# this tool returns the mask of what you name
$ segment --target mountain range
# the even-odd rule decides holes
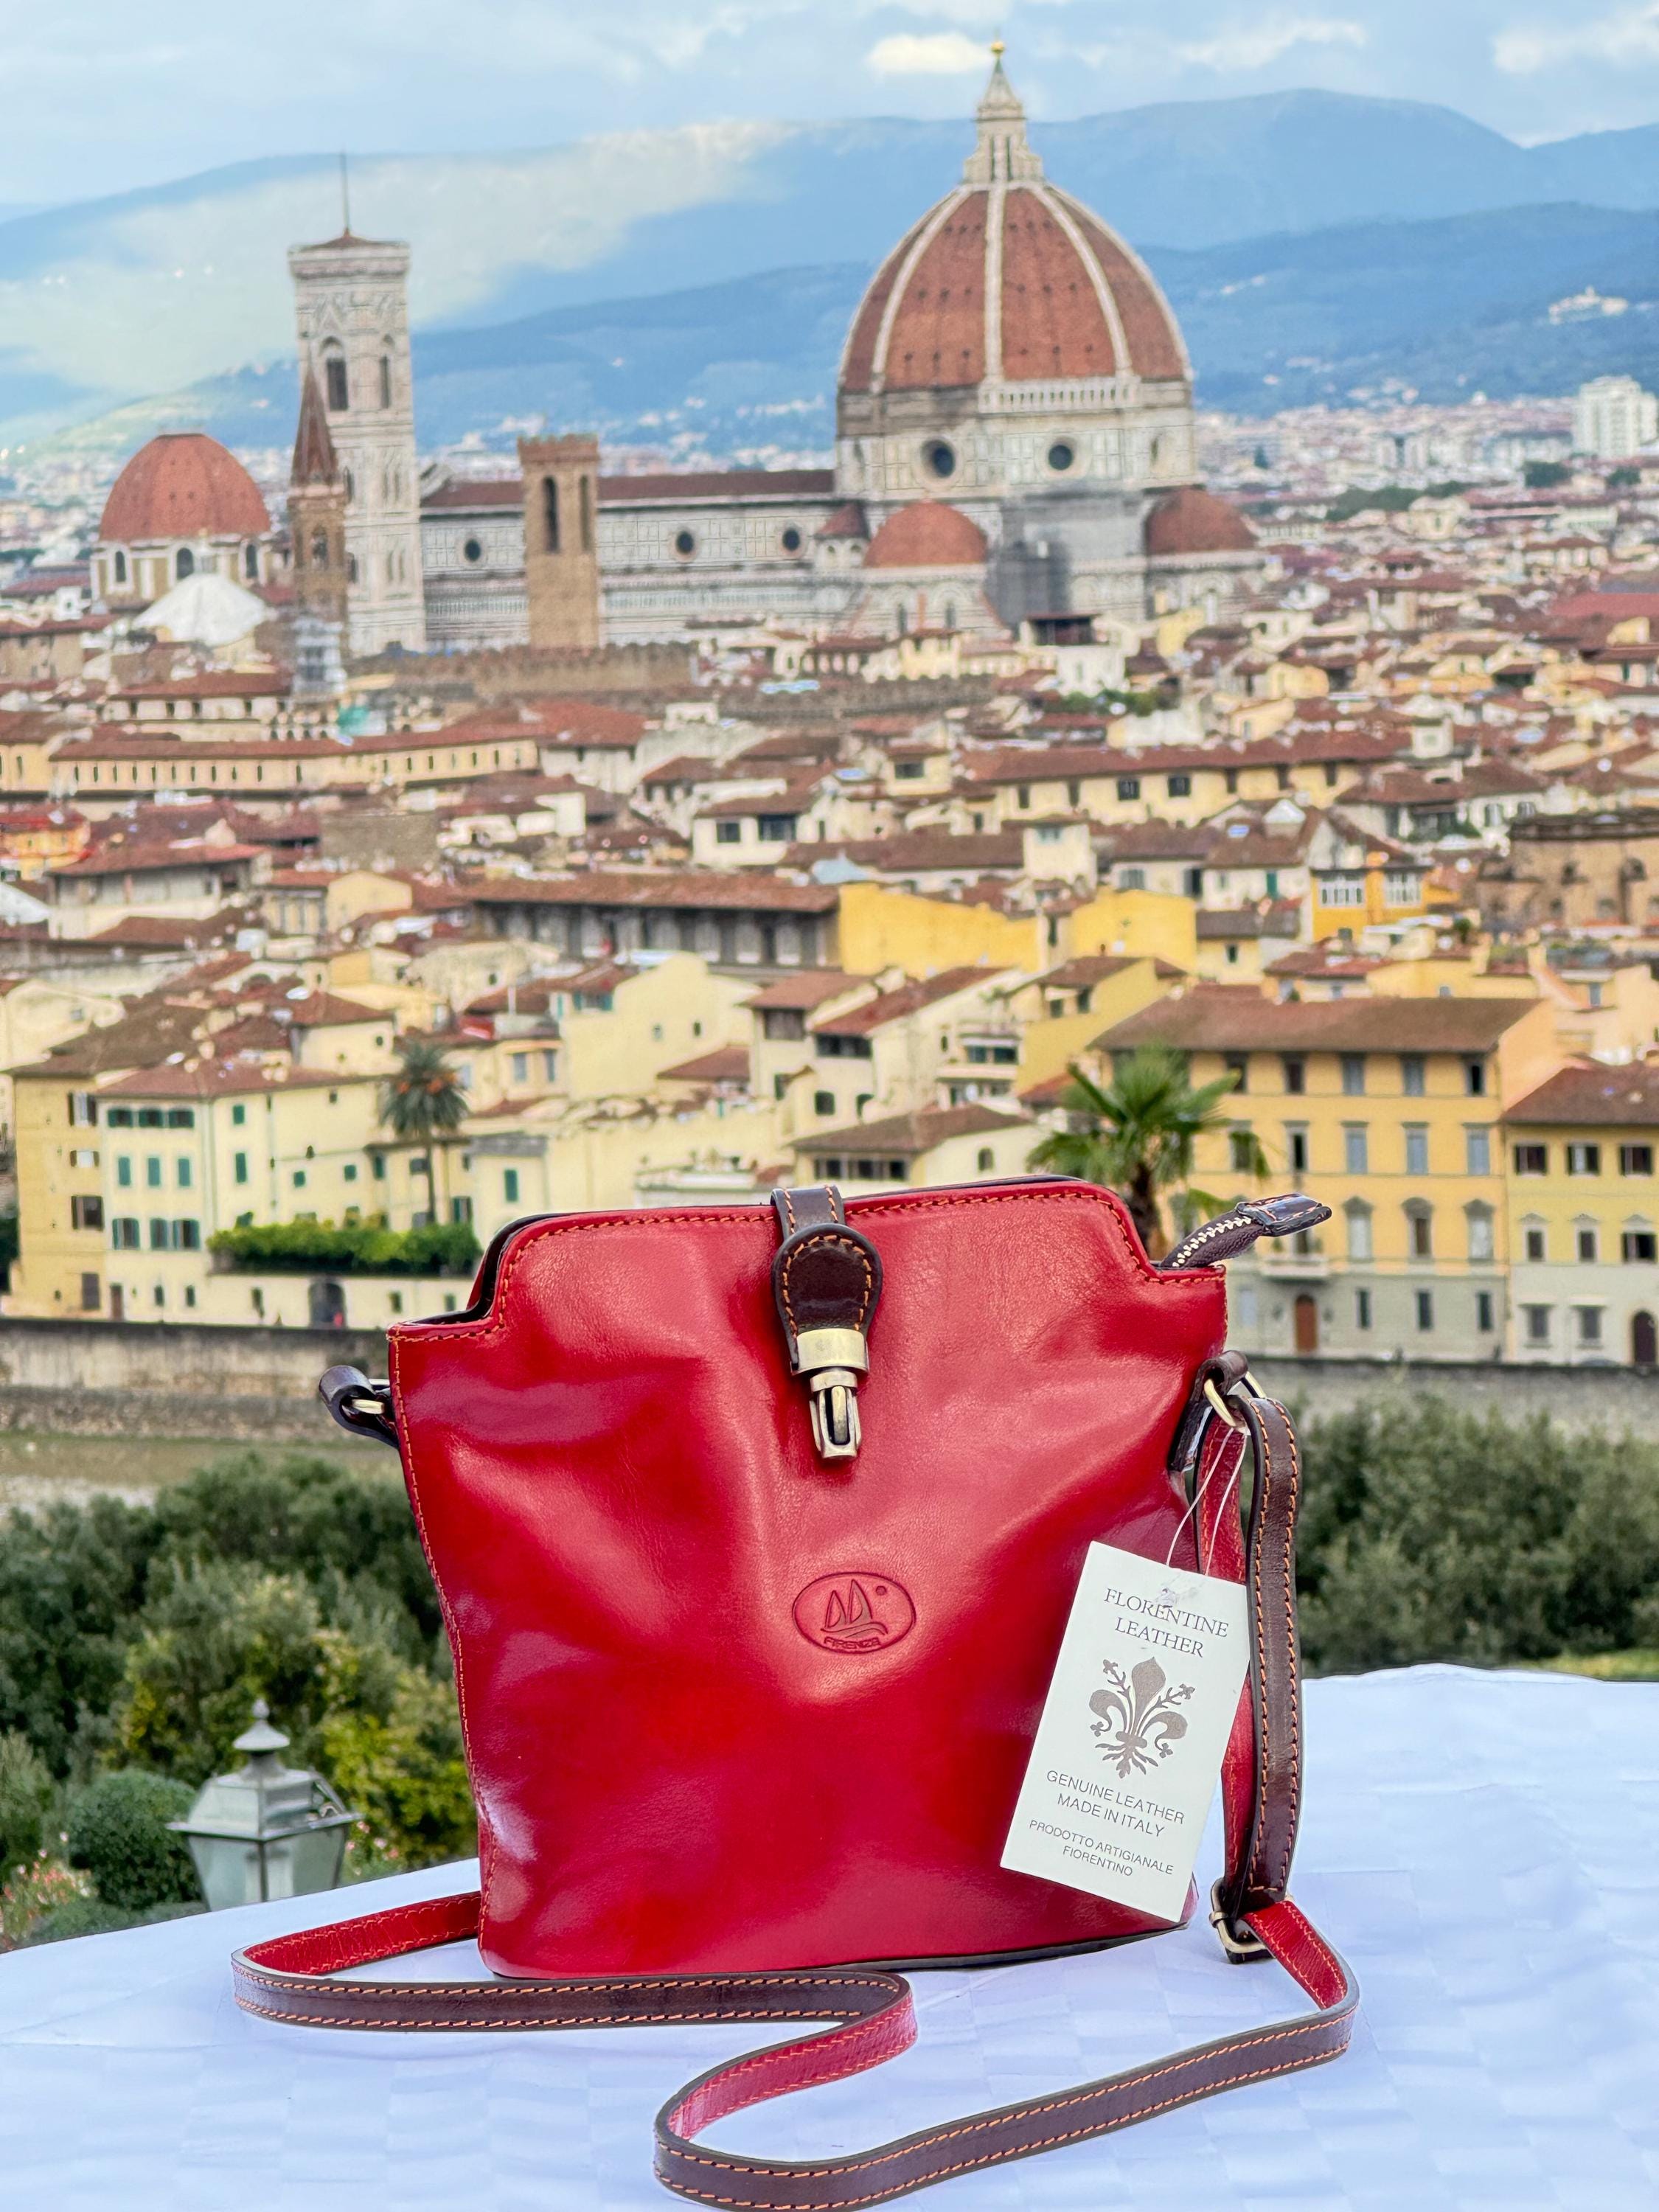
[[[1447,109],[1407,102],[1305,92],[1148,107],[1031,128],[1051,173],[1146,251],[1186,325],[1206,401],[1266,409],[1396,379],[1431,395],[1565,389],[1584,374],[1653,360],[1659,125],[1522,147]],[[860,287],[884,251],[957,175],[971,124],[879,119],[840,125],[720,124],[615,136],[520,155],[377,156],[353,167],[352,222],[361,232],[410,240],[422,440],[434,444],[521,417],[592,422],[613,437],[685,434],[725,447],[823,447],[840,340]],[[70,443],[115,453],[167,421],[203,420],[238,444],[280,446],[292,428],[293,388],[286,246],[339,227],[338,181],[332,158],[295,155],[255,161],[148,190],[0,220],[0,447],[70,432]],[[1624,316],[1552,325],[1548,305],[1588,284],[1632,300]]]

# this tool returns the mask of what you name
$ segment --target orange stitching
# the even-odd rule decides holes
[[[477,2031],[480,2025],[476,2017],[395,2021],[353,2015],[338,2017],[281,2011],[265,2006],[247,2005],[243,2008],[257,2017],[288,2023],[402,2033],[422,2031]],[[678,2011],[656,2014],[631,2014],[620,2021],[615,2014],[571,2015],[554,2021],[541,2014],[491,2020],[487,2025],[492,2030],[715,2023],[729,2022],[732,2015],[720,2011],[693,2012]],[[836,2013],[808,2009],[769,2014],[775,2019],[810,2021],[836,2018]]]
[[[1275,1887],[1282,1893],[1288,1883],[1295,1839],[1299,1795],[1299,1697],[1294,1606],[1294,1539],[1299,1480],[1299,1456],[1294,1428],[1282,1407],[1279,1411],[1286,1431],[1291,1462],[1290,1493],[1285,1512],[1284,1589],[1288,1677],[1291,1711],[1291,1784],[1284,1852]]]
[[[845,2212],[970,2170],[1116,2130],[1197,2098],[1249,2082],[1260,2081],[1336,2057],[1346,2045],[1345,2040],[1312,2058],[1295,2057],[1270,2067],[1253,2068],[1091,2124],[930,2170],[923,2179],[909,2178],[893,2187],[815,2204],[810,2212]],[[665,2145],[666,2160],[708,2166],[731,2173],[794,2180],[837,2178],[893,2157],[900,2147],[893,2145],[860,2159],[823,2168],[759,2166],[701,2156]],[[1109,2089],[1151,2081],[1211,2053],[1195,2052],[1147,2075],[1115,2077],[1059,2102],[1008,2109],[926,2139],[941,2145],[972,2131],[1086,2101]],[[674,2179],[669,2185],[702,2201],[740,2208],[740,2212],[803,2212],[800,2206],[719,2196],[690,2189]],[[1241,2051],[1291,2038],[1303,2039],[1329,2023],[1316,2018],[1266,2036],[1243,2040],[1231,2047]]]
[[[525,1996],[572,1995],[659,1991],[665,1995],[679,1990],[737,1988],[739,1991],[821,1988],[872,1990],[895,2000],[908,1994],[908,1985],[901,1978],[842,1977],[834,1974],[786,1974],[744,1979],[738,1976],[647,1977],[627,1982],[592,1978],[565,1982],[536,1983],[506,1978],[493,1983],[392,1984],[379,1982],[341,1982],[330,1988],[328,1972],[313,1976],[283,1976],[252,1965],[238,1969],[244,1979],[258,1988],[285,1990],[298,1994],[382,1994],[389,1990],[398,1996],[474,1995],[504,2000]],[[848,2024],[881,2015],[854,2011]],[[790,2016],[763,2012],[757,2019]],[[736,2021],[743,2016],[732,2012],[726,2015]]]
[[[1245,1878],[1251,1881],[1259,1869],[1261,1836],[1267,1813],[1267,1784],[1272,1779],[1272,1737],[1267,1730],[1267,1633],[1261,1619],[1261,1559],[1254,1547],[1248,1563],[1249,1600],[1256,1615],[1256,1691],[1261,1723],[1256,1734],[1256,1800],[1249,1822],[1249,1850],[1245,1857]],[[1263,1527],[1267,1520],[1267,1505],[1274,1482],[1274,1458],[1267,1436],[1267,1425],[1259,1413],[1251,1432],[1261,1455],[1261,1499],[1255,1513]]]

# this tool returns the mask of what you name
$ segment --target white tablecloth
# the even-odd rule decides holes
[[[1021,2206],[1181,2212],[1490,2208],[1492,2212],[1653,2212],[1659,2204],[1659,1687],[1434,1668],[1310,1686],[1308,1799],[1295,1886],[1299,1900],[1357,1968],[1364,1994],[1352,2052],[1332,2066],[1220,2097],[1106,2139],[950,2184],[922,2201],[958,2212]],[[670,2089],[716,2057],[764,2039],[757,2028],[406,2038],[288,2029],[242,2016],[229,1996],[226,1954],[256,1935],[465,1885],[472,1870],[451,1868],[343,1893],[27,1951],[0,1960],[0,2199],[11,2212],[319,2212],[660,2207],[670,2202],[650,2176],[650,2116]],[[1076,2082],[1175,2045],[1294,2009],[1295,1991],[1275,1967],[1228,1968],[1202,1923],[1182,1935],[1072,1961],[918,1978],[919,2048],[876,2072],[726,2121],[714,2138],[733,2147],[794,2156],[862,2147],[940,2117]],[[477,1972],[471,1950],[428,1954],[420,1971]]]

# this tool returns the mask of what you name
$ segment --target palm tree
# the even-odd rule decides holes
[[[1164,1249],[1159,1193],[1172,1191],[1171,1210],[1182,1233],[1200,1212],[1218,1212],[1224,1202],[1189,1187],[1194,1139],[1224,1120],[1218,1103],[1237,1084],[1236,1072],[1194,1090],[1186,1055],[1160,1046],[1143,1046],[1118,1060],[1110,1085],[1103,1088],[1073,1063],[1071,1083],[1060,1100],[1073,1125],[1045,1138],[1029,1156],[1030,1167],[1069,1176],[1115,1189],[1121,1195],[1149,1253]],[[1266,1158],[1254,1136],[1244,1136],[1245,1171],[1260,1177],[1267,1173]]]
[[[428,1039],[411,1038],[400,1042],[398,1066],[380,1087],[379,1118],[399,1141],[423,1147],[423,1166],[428,1186],[428,1217],[434,1224],[438,1218],[432,1154],[433,1146],[440,1135],[454,1132],[465,1119],[469,1109],[465,1094],[441,1046]]]

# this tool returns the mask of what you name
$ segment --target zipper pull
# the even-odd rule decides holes
[[[1171,1272],[1218,1263],[1249,1249],[1261,1237],[1278,1238],[1306,1231],[1332,1218],[1332,1208],[1305,1194],[1293,1194],[1275,1197],[1240,1201],[1233,1210],[1200,1226],[1181,1239],[1159,1265],[1159,1272]]]

